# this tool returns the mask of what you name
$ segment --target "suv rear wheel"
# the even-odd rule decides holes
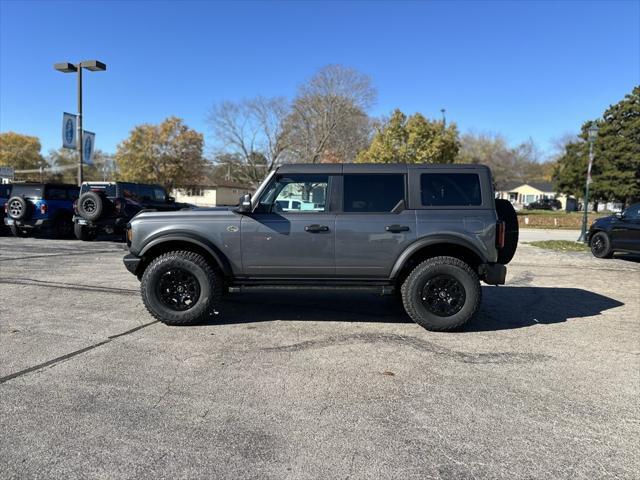
[[[98,233],[96,228],[92,228],[82,225],[75,223],[73,229],[74,227],[74,232],[75,236],[78,240],[85,241],[91,241],[96,239]]]
[[[12,233],[15,237],[20,237],[24,238],[29,237],[32,235],[32,230],[28,228],[23,228],[17,226],[13,224],[9,226]]]
[[[449,331],[460,327],[473,317],[477,310],[481,299],[481,290],[478,277],[468,264],[455,257],[440,256],[429,259],[416,266],[406,279],[401,288],[402,299],[405,310],[412,319],[427,330],[436,331]]]
[[[143,273],[141,284],[141,290],[143,301],[148,311],[157,319],[168,325],[190,325],[201,323],[209,318],[219,305],[223,287],[222,278],[206,260],[203,256],[193,252],[185,251],[174,251],[162,255],[154,259]]]

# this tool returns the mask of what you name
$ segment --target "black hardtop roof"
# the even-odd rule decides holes
[[[131,184],[154,187],[164,188],[161,184],[151,184],[135,182],[119,181],[83,181],[83,185],[106,185]]]
[[[50,186],[66,188],[80,188],[74,184],[69,184],[50,182],[17,182],[9,184],[14,187],[24,186],[29,187],[43,187]]]
[[[282,174],[297,173],[314,173],[331,174],[354,173],[405,173],[412,169],[435,170],[477,170],[490,171],[488,166],[479,164],[412,164],[392,163],[388,164],[378,163],[355,163],[333,164],[322,164],[284,164],[278,167],[277,172]]]

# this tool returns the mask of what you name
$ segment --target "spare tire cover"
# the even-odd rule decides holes
[[[508,264],[512,259],[515,254],[517,247],[519,235],[519,226],[516,212],[512,205],[508,200],[500,199],[495,199],[496,212],[500,222],[505,222],[505,244],[503,248],[498,250],[498,258],[497,262],[501,264]]]

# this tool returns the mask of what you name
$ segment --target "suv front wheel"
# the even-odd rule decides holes
[[[473,317],[479,306],[481,299],[481,289],[478,277],[470,266],[458,258],[443,256],[429,259],[416,266],[405,280],[401,288],[402,299],[405,310],[412,319],[427,330],[436,331],[449,331],[460,327]]]
[[[222,278],[206,260],[203,256],[193,252],[185,251],[174,251],[162,255],[154,259],[144,271],[141,283],[141,290],[143,301],[148,311],[157,319],[168,325],[191,325],[204,322],[213,314],[220,303],[223,285]]]

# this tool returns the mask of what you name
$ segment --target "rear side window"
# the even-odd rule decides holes
[[[163,201],[167,198],[163,189],[159,187],[150,185],[139,185],[138,187],[139,197],[144,201]]]
[[[13,185],[12,196],[23,196],[27,198],[43,198],[43,185],[24,185],[16,184]]]
[[[405,198],[405,183],[403,174],[355,174],[344,176],[344,193],[343,212],[390,212],[399,202]]]
[[[472,206],[481,205],[482,201],[479,177],[477,174],[462,173],[426,173],[421,175],[421,202],[423,206]]]
[[[74,189],[68,189],[67,192],[67,198],[73,200],[74,200],[78,199],[79,195],[79,190],[76,188],[72,188]]]

